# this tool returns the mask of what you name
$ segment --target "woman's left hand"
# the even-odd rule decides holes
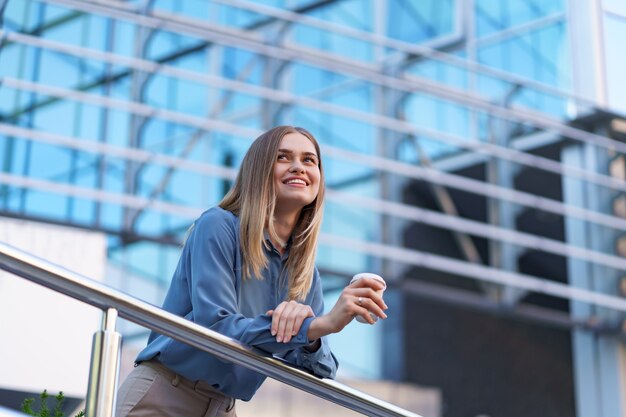
[[[274,310],[269,310],[266,314],[272,317],[271,335],[276,336],[277,342],[281,342],[288,343],[293,336],[297,335],[304,320],[309,317],[315,317],[315,314],[309,305],[299,303],[293,300],[280,303]]]

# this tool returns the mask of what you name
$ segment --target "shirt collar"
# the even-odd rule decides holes
[[[278,250],[273,243],[270,238],[269,234],[267,230],[264,230],[264,241],[268,243],[269,247],[275,250]],[[292,237],[290,236],[284,248],[285,250],[283,257],[287,257],[289,253],[291,247],[292,241]]]

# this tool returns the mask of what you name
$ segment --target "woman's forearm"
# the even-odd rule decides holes
[[[324,316],[317,317],[312,321],[307,332],[307,336],[309,340],[315,340],[332,333],[336,332],[333,327],[327,315],[322,315]]]

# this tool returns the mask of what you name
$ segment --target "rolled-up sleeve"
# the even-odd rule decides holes
[[[282,358],[295,365],[309,370],[317,376],[324,378],[329,378],[334,379],[338,368],[338,362],[331,350],[326,337],[322,337],[320,346],[318,350],[314,352],[310,352],[306,347],[300,347],[286,353]],[[324,314],[324,305],[322,293],[321,282],[318,271],[316,269],[310,294],[309,295],[311,308],[312,308],[316,317],[320,316]]]

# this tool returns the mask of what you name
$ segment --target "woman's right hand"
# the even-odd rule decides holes
[[[311,341],[327,334],[339,332],[357,316],[361,316],[367,323],[374,324],[375,322],[371,317],[369,313],[370,311],[380,318],[384,319],[388,316],[383,312],[388,308],[379,292],[385,288],[385,284],[373,278],[362,278],[345,287],[336,303],[330,311],[323,316],[317,318],[312,322],[308,332],[308,336]]]

